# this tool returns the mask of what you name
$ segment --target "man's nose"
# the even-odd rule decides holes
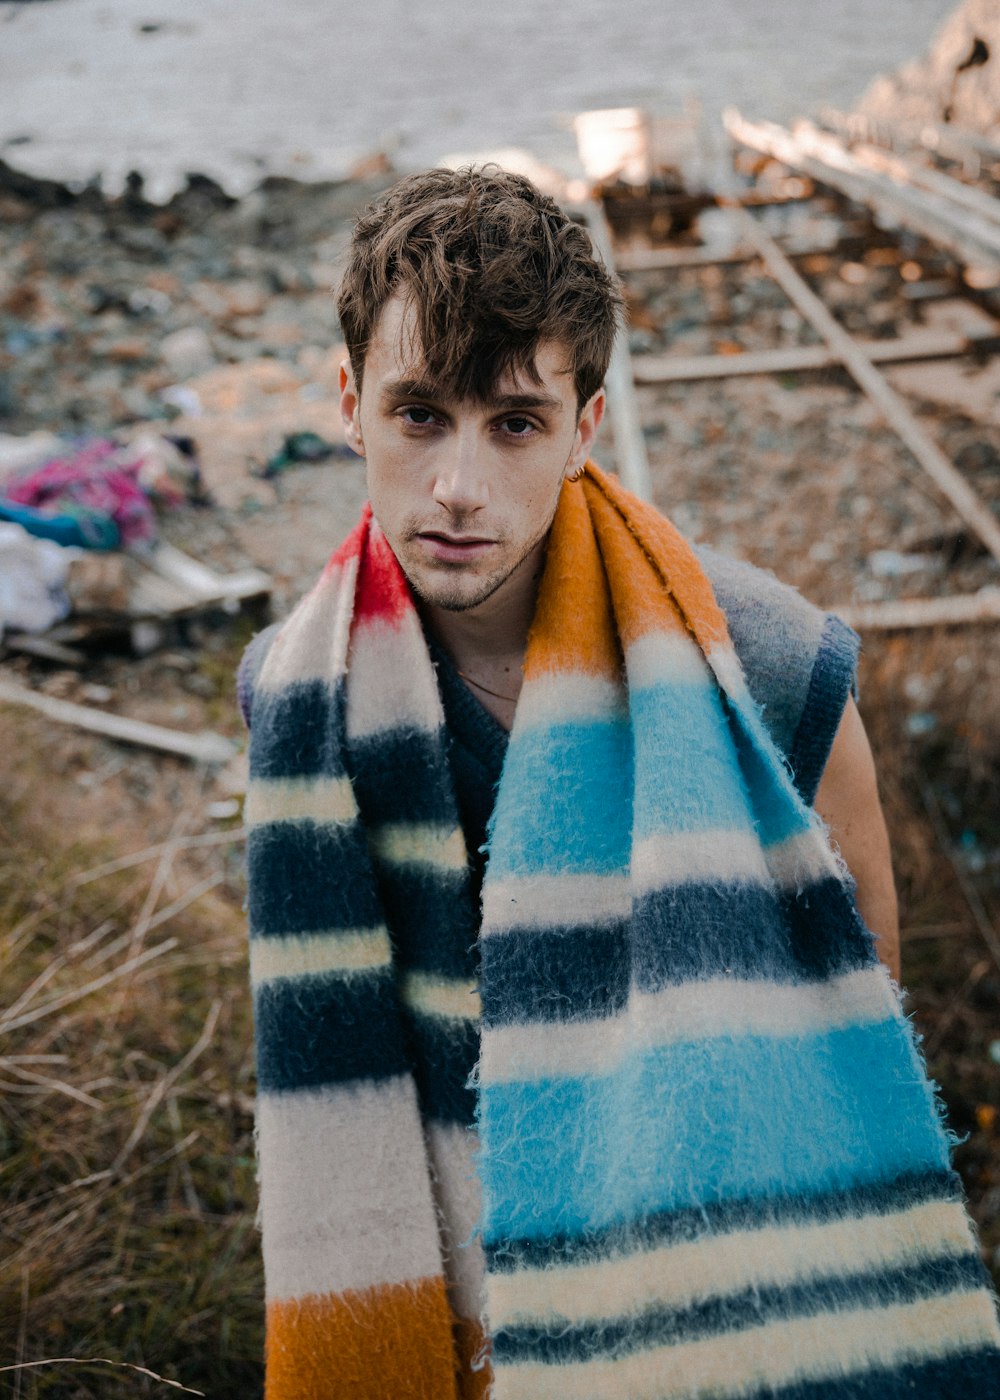
[[[434,500],[452,514],[459,515],[476,511],[488,503],[488,479],[482,446],[475,431],[458,429],[450,434],[447,444],[443,446],[443,457],[439,463],[435,483]]]

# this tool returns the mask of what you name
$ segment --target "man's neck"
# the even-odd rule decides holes
[[[484,706],[507,728],[513,720],[513,709],[522,684],[522,667],[528,634],[533,617],[544,560],[545,545],[542,541],[493,595],[475,608],[454,611],[427,604],[419,605],[426,625],[442,645]]]

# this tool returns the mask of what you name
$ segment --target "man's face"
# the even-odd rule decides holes
[[[367,352],[360,399],[349,366],[341,370],[342,410],[349,443],[366,459],[368,489],[373,511],[416,594],[429,605],[451,611],[475,609],[533,573],[541,559],[563,480],[585,462],[603,412],[604,396],[600,390],[579,415],[572,374],[565,372],[566,353],[556,342],[541,342],[536,359],[539,383],[522,373],[501,381],[491,404],[459,399],[447,390],[427,382],[413,330],[413,312],[399,293],[386,304]]]

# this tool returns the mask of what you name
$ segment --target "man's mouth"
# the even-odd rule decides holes
[[[416,536],[433,558],[441,562],[452,563],[460,563],[474,561],[487,552],[497,542],[491,538],[471,535],[451,534],[439,531],[423,531]]]

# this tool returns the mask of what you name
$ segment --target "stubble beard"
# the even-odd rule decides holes
[[[522,568],[538,544],[548,534],[549,526],[525,546],[515,561],[499,567],[482,577],[474,579],[477,585],[470,593],[468,586],[470,579],[470,566],[461,563],[414,567],[401,557],[399,562],[414,594],[420,602],[448,612],[461,613],[473,610],[489,600]],[[418,532],[414,530],[406,530],[403,537],[408,543]],[[502,547],[505,542],[501,539],[496,542]]]

